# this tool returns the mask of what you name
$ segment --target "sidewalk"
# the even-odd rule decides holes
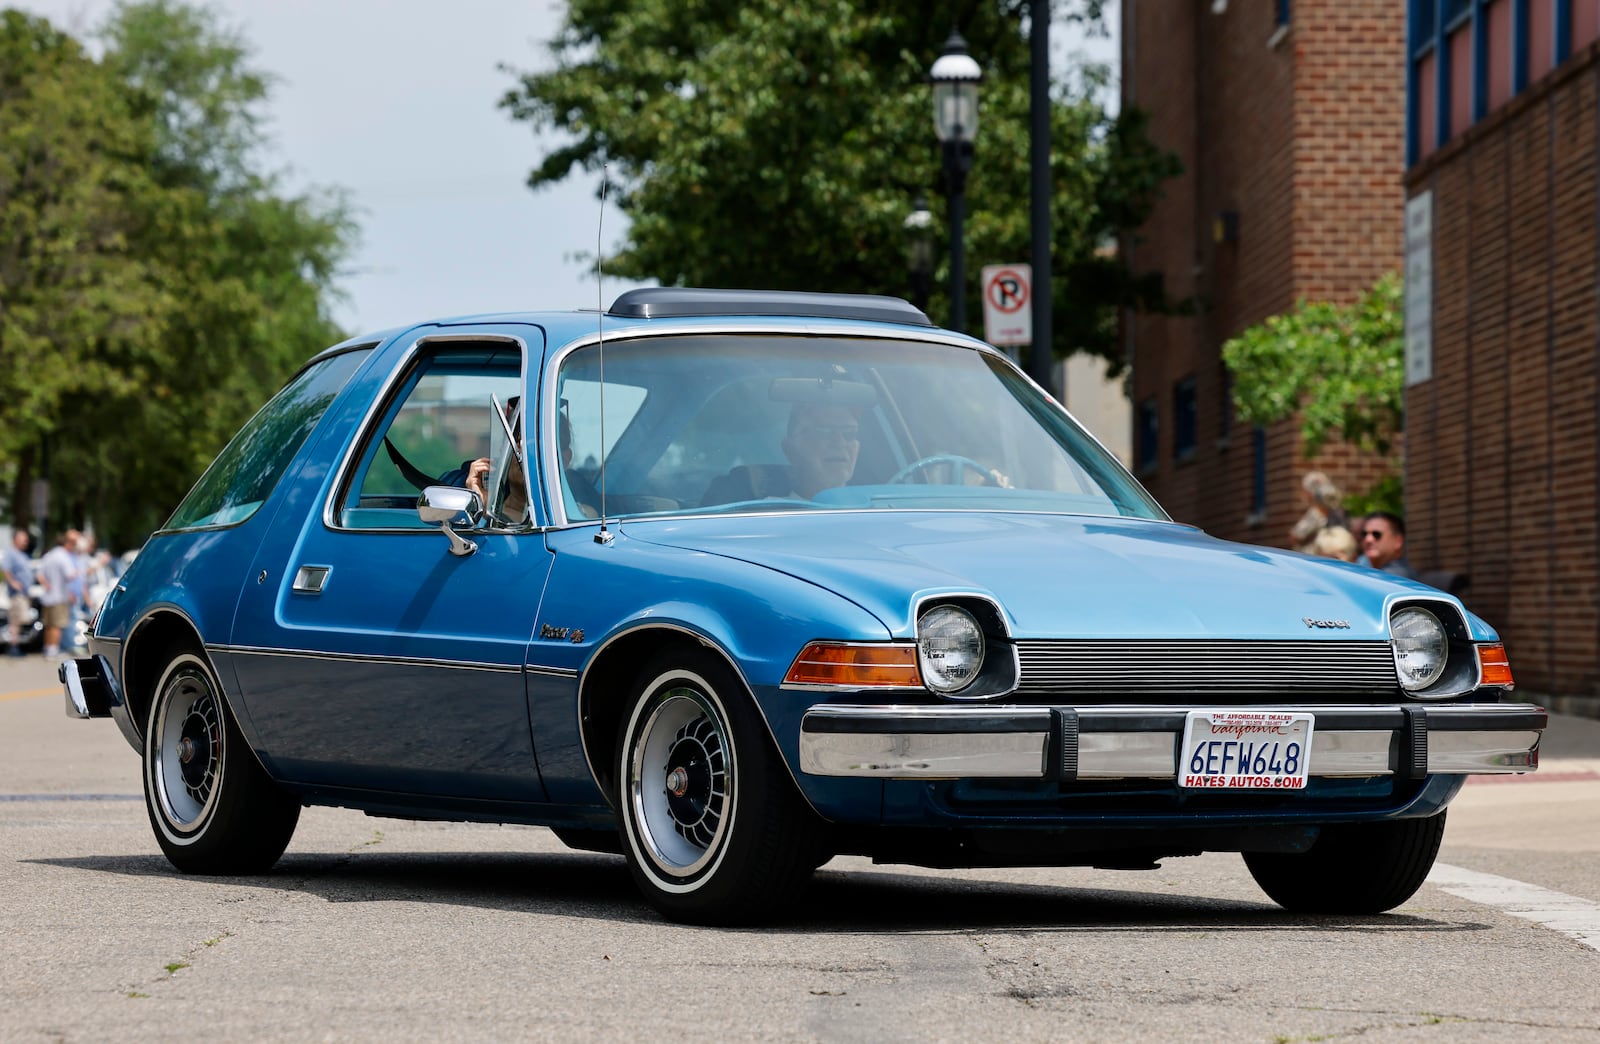
[[[1600,719],[1551,712],[1548,727],[1540,742],[1540,770],[1532,776],[1477,777],[1483,781],[1502,780],[1537,779],[1550,781],[1588,779],[1600,779]]]

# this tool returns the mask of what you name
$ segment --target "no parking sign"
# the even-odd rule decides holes
[[[1031,265],[1026,264],[984,265],[981,274],[984,303],[985,339],[995,346],[1031,345],[1033,335],[1031,301]]]

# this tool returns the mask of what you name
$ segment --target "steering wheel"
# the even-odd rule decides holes
[[[903,483],[916,473],[937,464],[953,464],[965,469],[969,469],[981,476],[984,485],[998,485],[991,470],[973,459],[955,454],[934,454],[920,459],[909,464],[898,471],[888,481],[889,485]]]

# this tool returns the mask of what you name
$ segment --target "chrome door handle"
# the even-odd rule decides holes
[[[321,594],[327,579],[331,572],[331,567],[302,565],[297,571],[291,589],[296,593]]]

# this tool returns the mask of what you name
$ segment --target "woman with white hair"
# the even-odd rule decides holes
[[[1342,506],[1340,489],[1321,471],[1313,469],[1302,477],[1302,498],[1307,504],[1306,511],[1291,529],[1289,534],[1292,546],[1303,553],[1316,553],[1315,545],[1318,534],[1330,526],[1347,527],[1347,518]]]

